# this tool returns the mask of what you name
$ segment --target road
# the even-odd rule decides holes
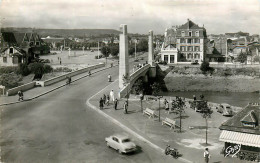
[[[107,82],[107,74],[110,73],[114,79],[118,76],[118,67],[103,71],[86,78],[73,83],[69,86],[67,86],[34,100],[7,106],[1,107],[1,137],[0,141],[2,162],[7,162],[70,162],[157,162],[177,162],[169,156],[165,156],[136,138],[132,137],[134,141],[140,148],[136,153],[128,155],[121,155],[106,146],[104,138],[114,133],[120,133],[124,131],[113,123],[86,106],[86,100],[94,94],[110,83]]]

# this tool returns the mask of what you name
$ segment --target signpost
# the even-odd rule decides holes
[[[3,91],[3,96],[5,93],[5,86],[1,85],[0,84],[0,89],[4,90]]]

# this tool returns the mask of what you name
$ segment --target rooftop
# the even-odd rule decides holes
[[[220,130],[225,130],[239,132],[253,134],[260,135],[259,119],[260,117],[260,106],[258,103],[257,105],[249,104],[248,106],[243,109],[231,118],[229,119],[220,126]],[[255,127],[242,125],[244,122],[253,123],[255,123]]]

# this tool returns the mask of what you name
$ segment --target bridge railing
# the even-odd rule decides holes
[[[141,74],[150,67],[150,64],[147,64],[145,65],[140,68],[139,68],[131,74],[130,75],[130,84],[131,82],[132,81],[137,78],[135,77],[139,77],[140,73]]]

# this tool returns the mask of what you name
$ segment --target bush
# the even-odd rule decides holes
[[[22,63],[19,65],[18,72],[18,73],[24,76],[26,76],[30,74],[31,72],[29,69],[27,64],[26,63]]]
[[[43,70],[44,68],[44,73],[49,73],[53,71],[53,68],[49,65],[44,65]]]
[[[100,56],[95,56],[95,59],[99,59],[103,57],[103,55],[98,55]]]
[[[20,70],[16,67],[1,67],[0,70],[0,74],[5,74],[15,72],[13,73],[18,73],[18,70]]]
[[[28,65],[30,71],[36,75],[36,76],[41,75],[43,75],[44,71],[44,64],[42,63],[32,63]]]
[[[3,85],[7,87],[7,88],[11,88],[16,87],[20,84],[17,83],[22,80],[22,77],[21,76],[16,74],[16,73],[13,72],[11,73],[2,74],[0,77],[0,85]]]
[[[215,69],[209,66],[209,62],[203,61],[203,62],[200,67],[200,69],[203,73],[204,74],[208,72],[212,73],[214,70]]]

